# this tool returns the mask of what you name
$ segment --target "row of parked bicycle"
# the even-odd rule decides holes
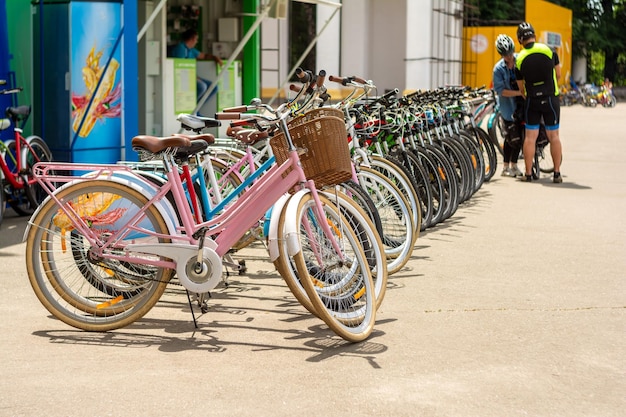
[[[595,107],[599,105],[606,108],[613,108],[618,103],[611,87],[603,85],[597,86],[590,84],[586,84],[581,86],[572,86],[568,87],[562,86],[560,93],[560,105],[569,106],[576,104],[580,104],[586,107]]]
[[[204,311],[209,292],[222,282],[224,268],[245,273],[245,259],[235,260],[232,255],[256,240],[264,243],[276,268],[300,303],[344,339],[355,342],[370,336],[377,311],[384,297],[388,275],[397,272],[408,262],[420,232],[446,220],[496,172],[497,144],[476,122],[497,109],[492,91],[454,87],[414,93],[397,98],[397,91],[371,98],[377,92],[374,84],[358,77],[336,77],[299,70],[300,86],[292,99],[274,108],[255,99],[248,105],[225,109],[213,118],[179,114],[180,126],[188,132],[160,138],[142,135],[131,140],[142,161],[103,165],[58,163],[42,160],[30,170],[38,191],[32,196],[48,195],[32,216],[26,232],[26,264],[30,282],[39,300],[53,315],[71,326],[90,331],[105,331],[125,326],[141,318],[155,305],[174,276]],[[325,82],[340,83],[350,93],[334,105],[329,104]],[[221,123],[229,120],[228,139],[201,132]]]

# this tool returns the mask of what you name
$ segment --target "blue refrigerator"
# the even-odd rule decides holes
[[[89,163],[111,163],[120,159],[124,145],[122,141],[122,6],[121,1],[36,0],[33,25],[34,31],[34,75],[35,109],[41,109],[35,113],[35,130],[42,133],[53,154],[56,161]]]

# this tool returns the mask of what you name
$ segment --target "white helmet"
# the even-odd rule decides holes
[[[513,39],[509,36],[504,34],[500,34],[497,38],[495,43],[497,51],[501,55],[509,55],[515,51],[515,45]]]

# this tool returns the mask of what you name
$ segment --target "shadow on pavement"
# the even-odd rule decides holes
[[[6,248],[12,246],[22,243],[23,235],[27,225],[29,218],[28,216],[19,217],[19,216],[8,214],[12,211],[7,210],[0,226],[0,249]],[[0,252],[0,256],[2,256],[2,252]]]
[[[323,324],[311,326],[307,329],[276,329],[260,328],[247,324],[254,320],[243,320],[238,326],[231,322],[224,324],[217,322],[202,325],[196,330],[190,322],[170,320],[166,322],[159,320],[142,319],[139,323],[126,328],[153,326],[167,331],[172,328],[184,327],[190,330],[184,332],[174,331],[179,336],[152,335],[148,334],[123,332],[86,332],[74,330],[44,330],[33,332],[34,336],[49,339],[50,343],[57,344],[102,346],[114,348],[144,348],[156,346],[163,352],[180,352],[198,350],[214,353],[224,353],[232,346],[248,346],[252,352],[259,351],[278,350],[310,352],[311,356],[305,360],[309,362],[320,362],[338,356],[361,357],[374,368],[379,368],[375,356],[387,351],[389,347],[373,341],[386,333],[376,329],[367,341],[359,343],[350,343],[336,336]],[[285,334],[285,340],[306,339],[303,344],[294,346],[265,344],[222,339],[218,336],[235,335],[238,329],[244,330],[249,329],[260,331],[280,332]],[[230,332],[219,332],[227,327]]]

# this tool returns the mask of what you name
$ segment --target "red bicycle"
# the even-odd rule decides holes
[[[1,223],[7,203],[19,215],[31,215],[47,195],[32,175],[32,168],[36,162],[52,161],[52,153],[41,137],[33,135],[25,138],[23,134],[23,129],[31,112],[31,105],[23,105],[15,107],[8,107],[5,111],[6,118],[0,119],[0,131],[13,127],[14,138],[4,142],[0,141],[0,221]],[[15,94],[23,90],[22,88],[0,89],[0,94]],[[0,85],[6,85],[6,80],[0,80]]]

